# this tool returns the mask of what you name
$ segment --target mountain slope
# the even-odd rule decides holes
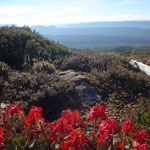
[[[36,33],[31,31],[31,29],[27,27],[17,27],[14,26],[10,27],[1,27],[0,30],[0,61],[2,61],[6,63],[13,68],[21,69],[22,68],[26,66],[29,66],[33,64],[33,61],[47,60],[49,61],[55,59],[55,57],[60,56],[68,55],[70,54],[70,50],[66,47],[57,43],[48,40],[39,34]]]

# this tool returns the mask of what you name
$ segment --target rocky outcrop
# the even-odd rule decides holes
[[[96,89],[89,84],[86,78],[82,75],[80,75],[76,72],[72,70],[66,70],[68,71],[60,72],[59,74],[61,79],[71,83],[74,85],[75,92],[71,96],[74,101],[82,102],[90,105],[96,103],[94,102],[98,102],[102,100],[101,96],[97,93]]]

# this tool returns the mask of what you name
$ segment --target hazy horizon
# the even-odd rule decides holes
[[[19,25],[15,23],[13,24],[14,23],[10,24],[12,23],[8,24],[4,24],[2,23],[0,24],[1,26],[5,25],[3,26],[8,25],[8,26],[11,25],[9,26],[15,25],[20,27],[25,26],[30,26],[28,27],[37,26],[46,26],[44,27],[49,26],[56,26],[56,27],[60,25],[68,25],[81,24],[96,23],[109,23],[124,22],[150,22],[150,18],[149,20],[125,20],[117,21],[119,20],[109,21],[91,21],[87,22],[89,21],[85,22],[81,22],[67,23],[53,24],[41,24],[29,25],[23,24],[25,25]]]

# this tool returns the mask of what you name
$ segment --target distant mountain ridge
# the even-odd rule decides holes
[[[37,32],[38,32],[47,38],[56,42],[58,42],[67,46],[70,48],[94,48],[111,46],[124,45],[137,45],[150,44],[150,21],[115,21],[111,22],[92,22],[86,23],[66,24],[60,25],[60,24],[48,26],[41,25],[31,26],[31,29],[36,31]],[[5,25],[0,25],[3,26]],[[6,25],[9,26],[11,25]]]
[[[51,26],[47,26],[39,25],[30,27],[32,28],[30,29],[35,30],[49,39],[58,42],[67,46],[71,48],[94,48],[111,46],[122,45],[135,45],[150,44],[150,21],[118,21],[115,22],[94,22],[86,23],[68,24]]]
[[[108,22],[104,21],[106,22],[90,22],[80,23],[64,24],[59,24],[46,26],[42,25],[31,26],[31,28],[42,27],[53,27],[68,28],[99,28],[103,27],[106,28],[121,27],[128,27],[141,28],[150,29],[150,21],[106,21]]]
[[[104,28],[109,27],[131,27],[142,28],[146,28],[150,29],[150,21],[107,21],[103,22],[94,22],[78,23],[70,24],[56,25],[57,27],[70,28],[89,28],[106,27]]]
[[[45,27],[38,26],[36,27],[31,27],[31,28],[36,30],[37,31],[41,34],[46,35],[78,35],[95,35],[112,36],[121,36],[138,37],[146,37],[150,38],[150,29],[135,28],[125,27],[112,27],[106,28],[102,27],[92,28],[63,28],[51,26]]]

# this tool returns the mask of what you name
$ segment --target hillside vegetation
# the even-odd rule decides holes
[[[79,74],[85,76],[91,86],[94,87],[102,98],[101,102],[93,104],[94,106],[102,104],[107,106],[107,112],[110,117],[113,116],[117,121],[121,122],[130,116],[138,126],[146,128],[147,132],[150,132],[147,126],[148,123],[144,124],[141,118],[145,118],[145,122],[149,122],[150,118],[144,115],[150,108],[150,77],[139,70],[132,67],[129,63],[129,59],[135,59],[139,56],[142,62],[142,55],[146,57],[148,53],[127,53],[117,54],[107,53],[76,51],[71,50],[64,46],[44,38],[44,37],[27,27],[17,27],[14,26],[10,27],[1,27],[0,32],[0,101],[7,104],[11,103],[20,104],[25,108],[26,113],[32,105],[38,106],[43,108],[44,113],[43,113],[46,120],[53,120],[59,117],[62,111],[68,108],[73,109],[77,108],[82,110],[82,115],[84,116],[91,106],[84,106],[79,103],[72,105],[70,101],[74,92],[74,85],[65,81],[60,78],[59,71],[74,70]]]
[[[57,77],[56,73],[62,70],[67,70],[71,69],[81,73],[85,75],[89,80],[89,82],[95,86],[99,92],[104,98],[109,97],[109,95],[114,95],[116,100],[116,96],[121,97],[123,101],[134,101],[137,97],[138,93],[147,92],[149,85],[149,78],[143,73],[139,71],[132,68],[128,62],[133,56],[140,56],[144,59],[143,55],[148,57],[148,53],[141,53],[134,55],[134,53],[124,53],[119,55],[113,54],[104,54],[96,52],[95,53],[85,52],[74,52],[64,46],[54,42],[46,39],[39,34],[32,31],[27,27],[17,27],[13,26],[11,27],[0,27],[0,34],[1,37],[0,42],[0,48],[1,74],[6,76],[2,77],[10,82],[11,82],[11,86],[7,84],[8,88],[13,89],[14,84],[24,84],[19,82],[29,83],[27,85],[22,87],[21,91],[26,88],[28,89],[35,90],[35,88],[30,87],[38,86],[40,87],[41,82],[47,82],[45,81],[51,77],[45,78],[43,76],[52,76]],[[30,86],[34,80],[37,85]],[[50,80],[54,83],[54,79]],[[18,88],[20,86],[14,85]],[[37,91],[40,90],[36,87]],[[50,81],[47,84],[51,84]],[[25,92],[28,94],[31,92]]]
[[[49,61],[49,62],[54,60],[57,56],[62,56],[69,55],[71,52],[68,48],[64,46],[48,40],[39,34],[31,31],[32,30],[28,27],[17,27],[13,26],[11,27],[1,27],[0,30],[0,60],[6,63],[12,68],[17,69],[17,70],[25,68],[29,66],[32,66],[34,62],[40,61],[42,60]]]

